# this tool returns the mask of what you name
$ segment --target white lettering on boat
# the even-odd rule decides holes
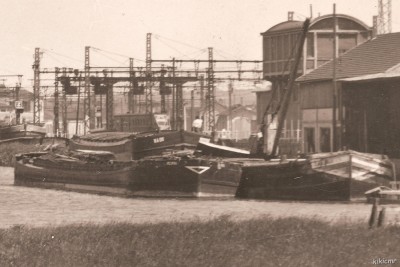
[[[157,137],[159,138],[154,138],[153,141],[155,143],[160,143],[165,141],[164,137]]]

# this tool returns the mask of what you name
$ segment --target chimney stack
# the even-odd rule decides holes
[[[377,36],[378,30],[378,16],[373,16],[373,21],[372,32],[372,36],[370,37],[375,38]]]
[[[289,11],[288,14],[288,21],[293,21],[293,17],[294,13],[293,11]]]

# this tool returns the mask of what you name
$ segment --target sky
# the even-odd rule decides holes
[[[260,34],[276,24],[287,20],[287,11],[294,11],[294,20],[303,20],[310,15],[310,3],[314,16],[331,14],[336,2],[336,12],[353,16],[372,26],[372,16],[378,14],[377,0],[281,0],[277,1],[265,0],[93,0],[0,0],[0,33],[2,37],[0,44],[0,75],[23,74],[22,87],[31,87],[33,75],[32,67],[34,50],[37,46],[42,53],[41,68],[66,67],[84,69],[84,46],[91,46],[90,66],[129,66],[129,57],[135,58],[135,66],[145,66],[146,33],[152,33],[152,59],[171,59],[172,57],[184,59],[208,59],[207,48],[214,47],[214,59],[262,60],[262,40]],[[392,0],[392,32],[400,32],[400,0]],[[16,78],[8,77],[4,84],[11,86],[16,83]]]

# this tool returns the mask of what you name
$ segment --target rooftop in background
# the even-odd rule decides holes
[[[336,61],[336,75],[337,79],[341,79],[386,72],[395,69],[400,63],[400,32],[394,33],[380,35],[350,50],[341,56]],[[333,71],[333,61],[331,60],[313,71],[298,78],[297,82],[308,82],[320,80],[328,80],[332,79]]]

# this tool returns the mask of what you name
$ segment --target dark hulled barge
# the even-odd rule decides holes
[[[79,137],[75,137],[70,140],[70,149],[75,150],[82,149],[91,150],[108,151],[114,153],[118,160],[123,160],[140,159],[147,156],[159,155],[164,151],[168,149],[195,148],[200,138],[205,136],[200,134],[184,131],[175,131],[167,130],[165,131],[158,131],[133,134],[135,133],[121,132],[104,132],[94,133]]]
[[[344,201],[364,199],[364,192],[378,186],[389,186],[394,176],[394,170],[393,165],[389,159],[383,156],[352,151],[341,151],[331,153],[310,155],[309,157],[301,159],[281,160],[273,160],[262,162],[249,162],[243,161],[241,182],[239,191],[242,198],[268,199],[303,200],[333,200]]]
[[[36,152],[16,155],[15,172],[15,185],[29,186],[45,188],[52,188],[75,191],[108,194],[125,195],[129,195],[128,189],[130,181],[131,162],[123,162],[115,161],[112,153],[97,151],[76,151],[67,155],[57,154],[50,152]]]

